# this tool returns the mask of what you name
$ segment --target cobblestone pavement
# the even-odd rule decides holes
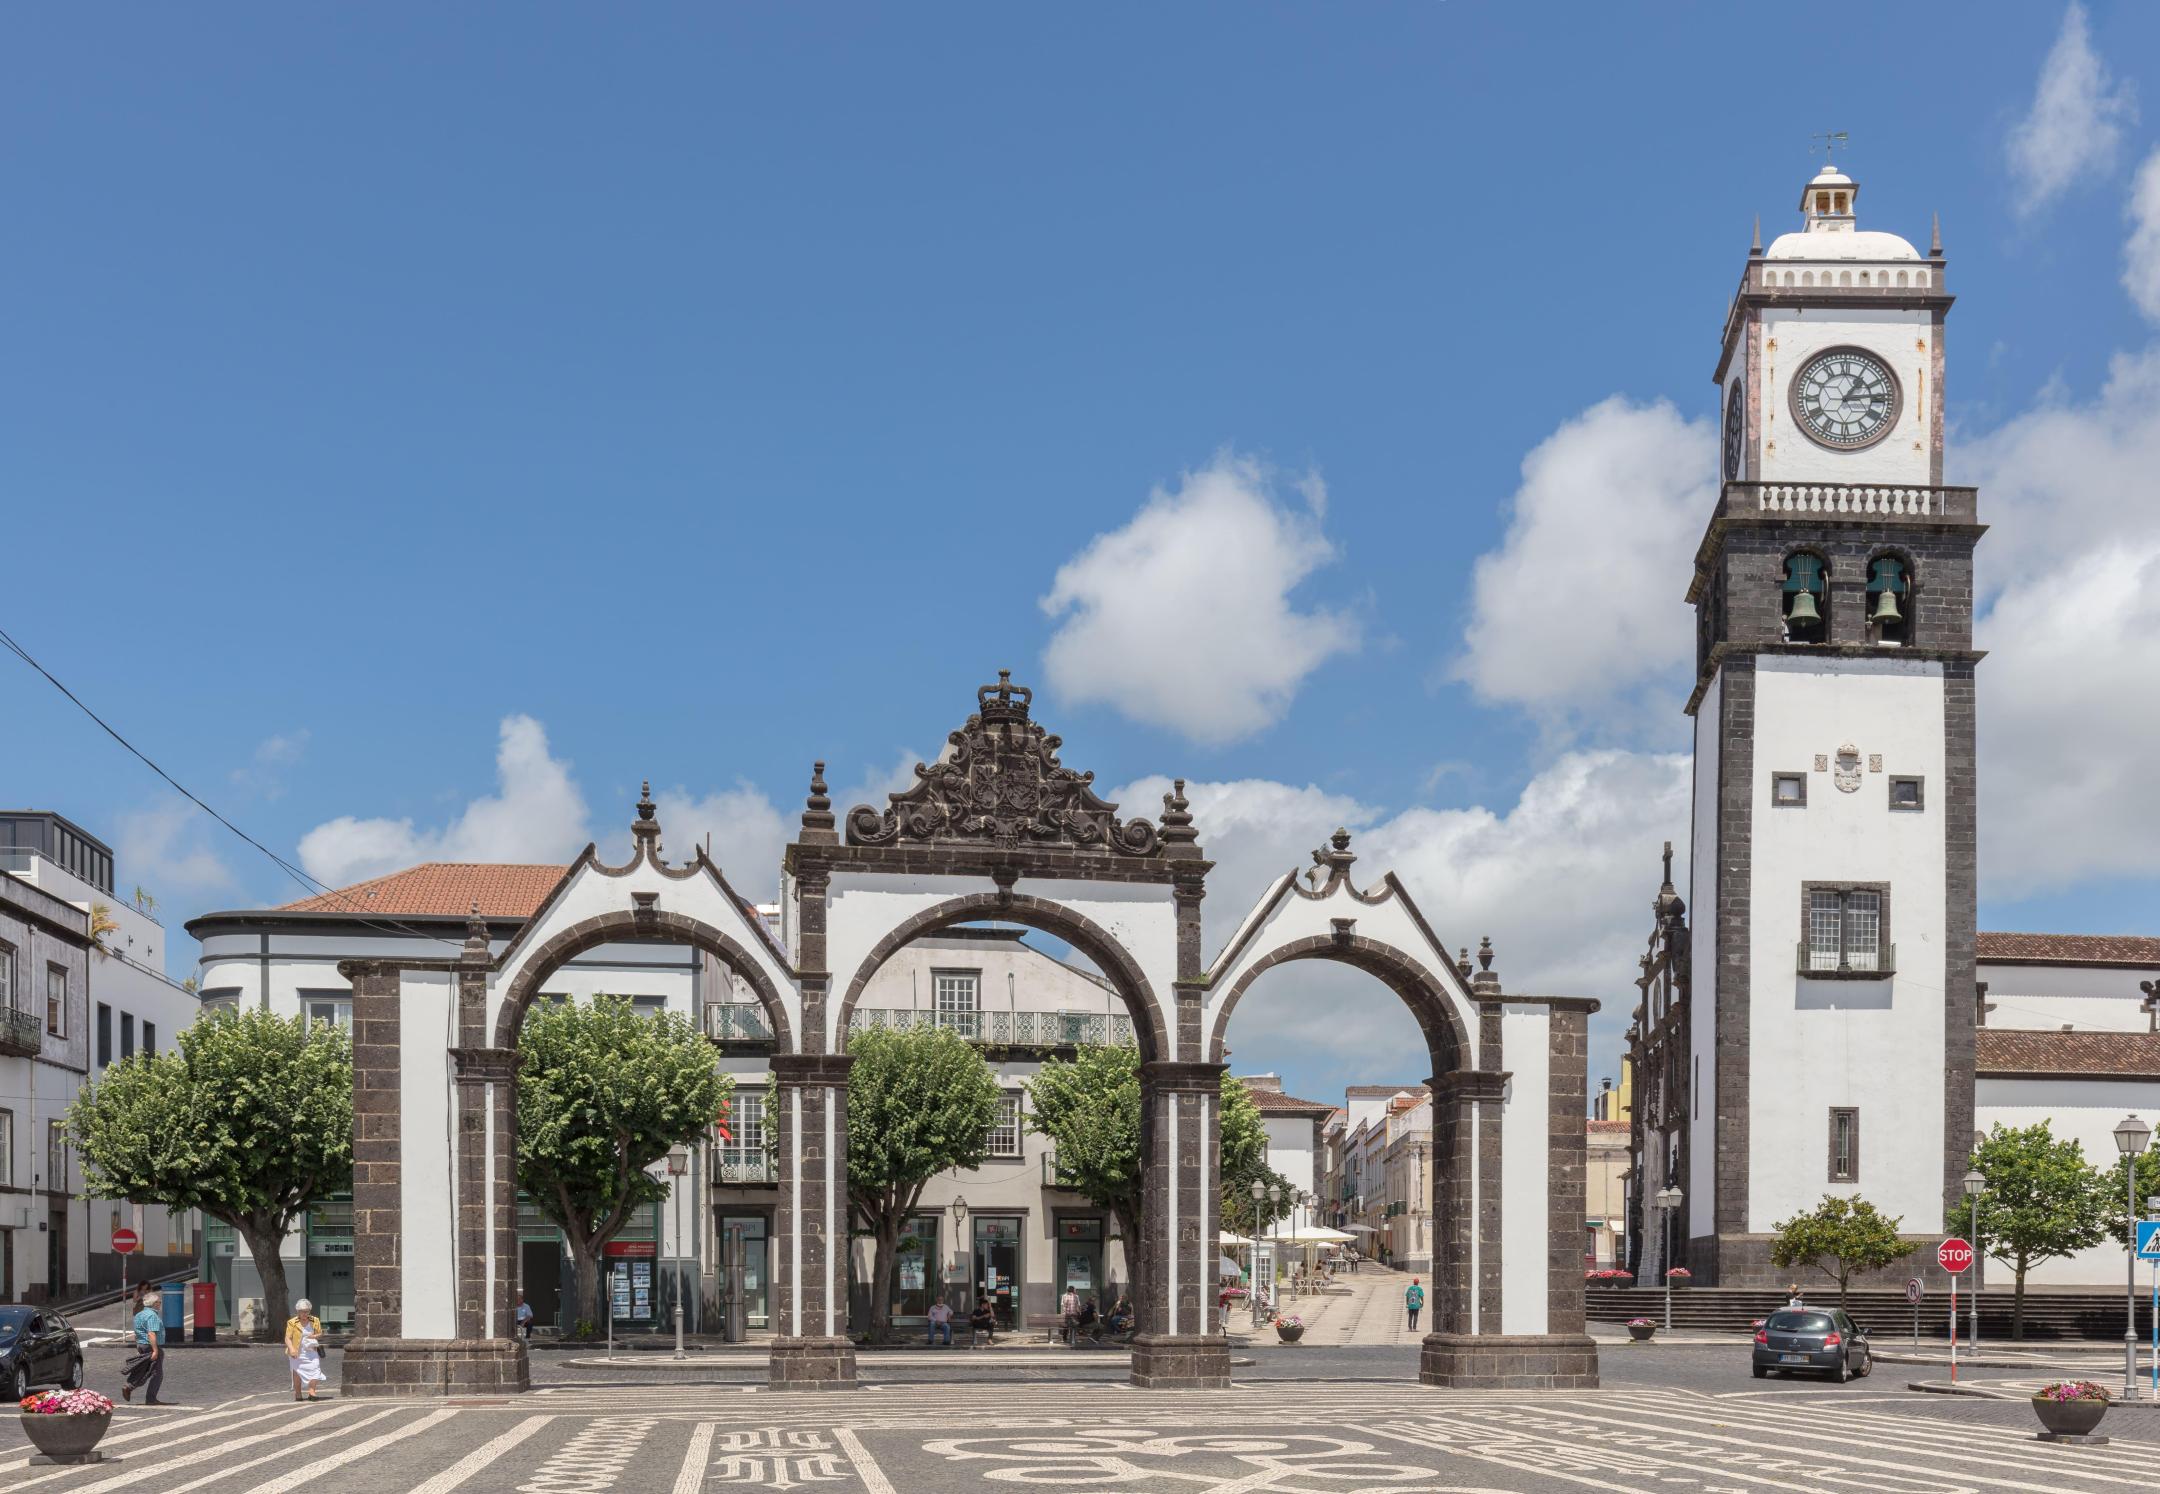
[[[774,1394],[753,1383],[621,1381],[608,1371],[580,1377],[540,1356],[549,1381],[524,1398],[444,1403],[349,1401],[296,1407],[275,1380],[283,1361],[273,1350],[218,1350],[180,1361],[170,1383],[190,1404],[163,1412],[122,1407],[98,1467],[61,1469],[32,1465],[14,1428],[0,1451],[0,1490],[245,1494],[468,1494],[829,1489],[839,1494],[1106,1488],[1143,1494],[1432,1494],[1436,1491],[1689,1490],[1698,1494],[1886,1490],[1899,1494],[2151,1490],[2160,1461],[2160,1417],[2117,1412],[2105,1448],[2040,1445],[2029,1408],[2004,1402],[1911,1394],[1883,1375],[1851,1384],[1748,1380],[1743,1359],[1719,1349],[1613,1352],[1608,1389],[1581,1396],[1431,1392],[1407,1381],[1412,1359],[1393,1349],[1268,1356],[1309,1378],[1245,1378],[1226,1392],[1145,1393],[1107,1378],[1025,1381],[943,1365],[943,1382],[885,1380],[848,1395]]]

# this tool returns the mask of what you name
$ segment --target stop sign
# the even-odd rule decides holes
[[[1939,1244],[1937,1255],[1938,1263],[1945,1271],[1955,1275],[1967,1271],[1973,1263],[1974,1251],[1969,1242],[1960,1237],[1952,1237]]]
[[[112,1249],[117,1253],[124,1255],[134,1252],[138,1248],[139,1242],[138,1236],[133,1230],[126,1228],[114,1229],[111,1239]]]

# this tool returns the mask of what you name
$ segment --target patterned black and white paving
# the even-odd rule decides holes
[[[1467,1494],[1568,1489],[1933,1494],[2010,1490],[2037,1493],[2160,1489],[2160,1414],[2117,1413],[2109,1446],[2067,1447],[2036,1443],[2030,1418],[1963,1416],[1902,1394],[1821,1397],[1634,1387],[1573,1396],[1444,1393],[1406,1385],[1269,1380],[1217,1392],[1147,1393],[1112,1384],[974,1382],[877,1386],[841,1396],[783,1395],[746,1387],[548,1386],[515,1401],[456,1403],[335,1402],[311,1407],[263,1396],[182,1412],[128,1414],[106,1440],[107,1463],[78,1469],[34,1466],[19,1443],[0,1456],[0,1491],[252,1494],[507,1494],[602,1494],[606,1491],[832,1490],[836,1494],[918,1494],[922,1491],[1113,1490],[1144,1494]]]

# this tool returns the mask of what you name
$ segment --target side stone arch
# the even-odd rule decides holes
[[[525,1012],[539,993],[540,984],[581,953],[610,943],[660,943],[692,946],[714,957],[751,987],[772,1026],[777,1053],[798,1051],[786,1004],[771,977],[743,946],[726,933],[690,916],[656,910],[625,910],[591,917],[558,931],[528,957],[503,998],[496,1015],[494,1045],[500,1048],[514,1048]]]
[[[1100,965],[1132,1016],[1142,1062],[1154,1062],[1171,1056],[1170,1040],[1163,1007],[1146,975],[1119,941],[1088,917],[1055,901],[1021,894],[983,893],[958,896],[905,918],[882,936],[863,959],[842,994],[834,1025],[836,1049],[845,1052],[850,1019],[871,978],[902,948],[917,939],[960,924],[994,919],[1022,924],[1066,941]]]
[[[1220,998],[1208,1038],[1208,1061],[1224,1062],[1227,1026],[1242,996],[1261,975],[1277,966],[1304,960],[1328,960],[1362,970],[1380,980],[1404,1002],[1424,1033],[1437,1075],[1474,1064],[1476,1050],[1438,978],[1420,962],[1393,945],[1352,933],[1308,936],[1283,943],[1246,966]]]

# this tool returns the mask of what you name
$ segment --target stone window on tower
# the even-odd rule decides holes
[[[1924,780],[1917,776],[1892,776],[1889,781],[1889,808],[1896,812],[1921,812],[1924,808]]]
[[[1806,774],[1798,772],[1779,772],[1773,774],[1772,793],[1772,803],[1774,807],[1805,807],[1807,800],[1806,788],[1807,784]]]
[[[1803,886],[1803,937],[1798,946],[1798,973],[1811,978],[1880,978],[1894,973],[1896,947],[1889,941],[1889,884],[1807,884]]]
[[[1830,1112],[1829,1157],[1828,1180],[1833,1183],[1851,1183],[1857,1181],[1858,1148],[1858,1110],[1851,1107],[1833,1107]]]
[[[1827,641],[1827,588],[1828,568],[1821,557],[1807,552],[1799,552],[1786,557],[1781,602],[1786,641],[1797,643],[1819,643]]]
[[[1883,555],[1872,559],[1867,587],[1868,627],[1871,641],[1883,646],[1902,646],[1910,640],[1911,586],[1906,563],[1897,556]]]

